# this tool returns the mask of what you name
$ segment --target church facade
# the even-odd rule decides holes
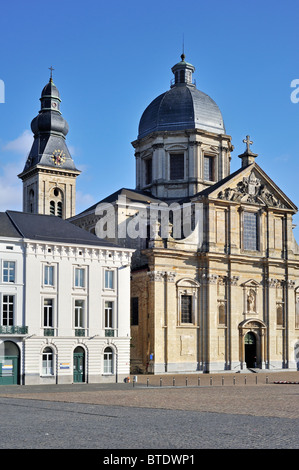
[[[132,260],[131,285],[131,372],[176,373],[224,371],[240,371],[252,368],[272,370],[296,370],[298,359],[296,353],[299,342],[299,248],[294,238],[292,219],[298,208],[256,163],[258,155],[253,153],[249,136],[244,140],[245,152],[240,156],[240,168],[233,173],[229,172],[232,148],[231,138],[226,132],[221,112],[215,102],[206,94],[198,90],[193,80],[194,67],[182,55],[181,61],[172,68],[174,76],[170,89],[153,100],[140,118],[138,137],[132,144],[135,150],[136,168],[136,189],[123,188],[82,213],[70,218],[71,222],[108,240],[135,250]]]

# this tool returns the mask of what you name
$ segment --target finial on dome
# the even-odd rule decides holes
[[[186,60],[185,59],[185,55],[183,52],[181,56],[182,61]]]
[[[52,66],[52,64],[50,68],[49,67],[50,73],[50,80],[48,81],[53,82],[52,75],[53,70],[55,70]]]

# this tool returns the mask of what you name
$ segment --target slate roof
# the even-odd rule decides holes
[[[139,126],[138,139],[145,137],[152,132],[161,131],[169,131],[191,129],[200,129],[219,134],[224,134],[226,133],[222,115],[218,106],[208,95],[199,90],[194,86],[189,86],[185,84],[181,84],[175,86],[152,101],[150,105],[145,110],[140,120]]]
[[[95,235],[82,229],[67,221],[55,216],[35,214],[13,211],[7,211],[4,213],[0,213],[0,236],[7,237],[13,237],[24,238],[34,240],[80,245],[88,245],[110,247],[117,248],[117,245],[106,241],[99,238]]]

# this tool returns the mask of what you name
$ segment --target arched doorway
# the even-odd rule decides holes
[[[83,348],[79,346],[74,350],[73,359],[73,382],[76,383],[81,383],[85,382],[85,352]]]
[[[20,384],[20,352],[18,346],[14,342],[10,341],[5,341],[0,344],[0,385]]]
[[[248,368],[252,368],[256,367],[257,358],[256,360],[257,353],[256,342],[256,337],[254,333],[252,332],[248,332],[245,336],[244,343],[245,341],[245,360],[247,367]]]

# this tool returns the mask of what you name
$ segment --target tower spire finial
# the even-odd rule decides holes
[[[182,51],[181,58],[183,62],[185,58],[184,47],[184,34],[183,32],[183,38],[182,47]]]
[[[52,64],[50,68],[49,67],[50,73],[50,82],[52,82],[53,81],[52,76],[52,72],[55,70],[52,66]]]

